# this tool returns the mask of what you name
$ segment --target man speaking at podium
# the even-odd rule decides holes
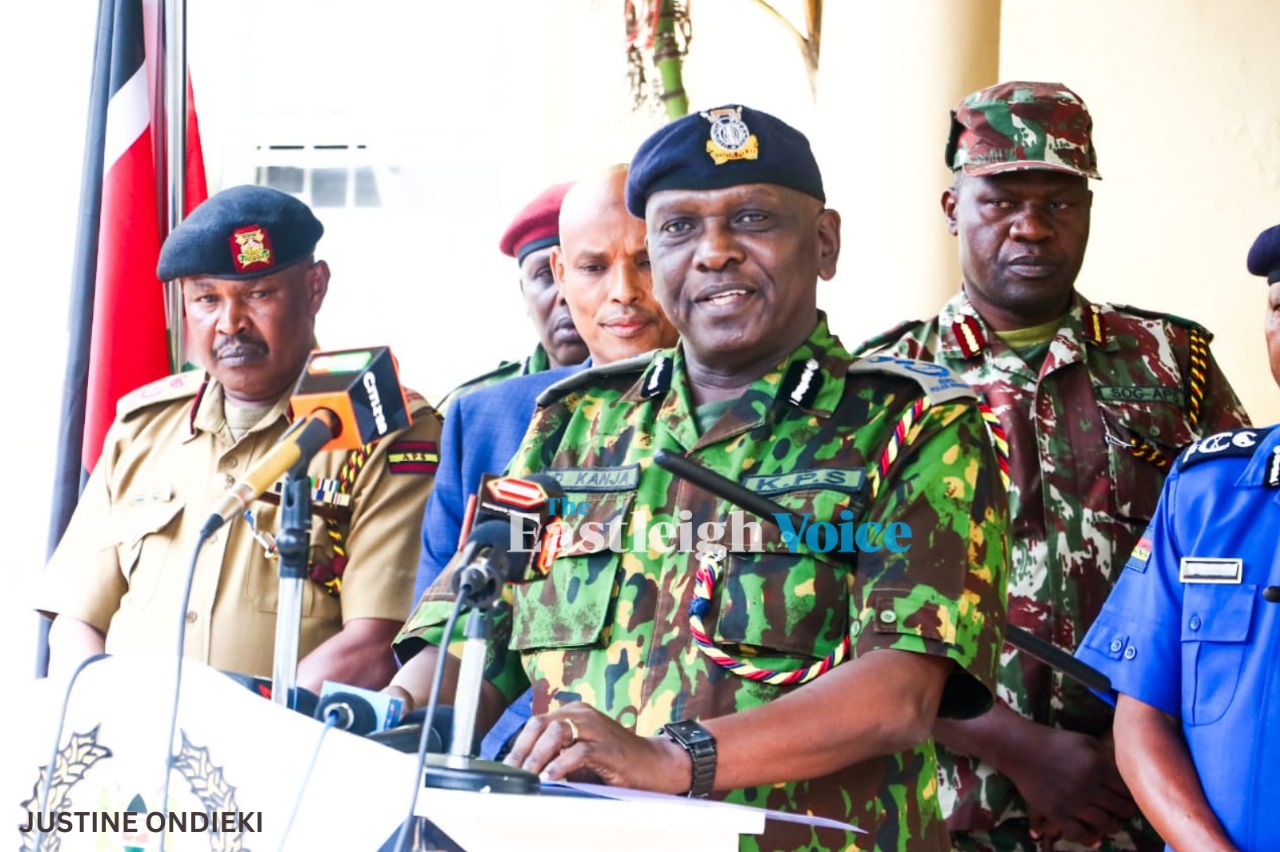
[[[817,281],[834,277],[840,246],[840,218],[826,206],[820,173],[805,136],[772,116],[736,105],[684,117],[651,135],[634,156],[627,184],[628,209],[645,217],[655,293],[682,338],[676,348],[582,372],[546,394],[509,472],[517,476],[545,470],[558,477],[579,512],[562,518],[572,534],[588,523],[624,525],[620,553],[596,536],[568,535],[545,580],[516,588],[512,605],[498,605],[483,700],[499,707],[532,685],[534,715],[515,743],[507,761],[554,781],[566,777],[681,795],[700,796],[854,823],[866,834],[771,820],[762,836],[742,838],[744,849],[948,849],[939,803],[931,728],[937,714],[971,717],[989,708],[1003,630],[1006,571],[1006,496],[985,422],[973,392],[947,372],[914,362],[855,360],[830,331],[817,305]],[[681,547],[672,552],[632,544],[635,529],[688,521],[700,529],[726,520],[735,507],[655,464],[656,450],[680,455],[817,521],[907,525],[911,546],[898,553],[877,534],[872,552],[820,554],[764,525],[762,549],[704,558]],[[450,605],[445,576],[412,617],[401,640],[438,646]],[[401,668],[388,690],[425,704],[439,649],[429,646]]]
[[[160,253],[158,278],[180,281],[189,344],[202,369],[162,379],[124,396],[100,457],[66,533],[37,585],[37,608],[54,619],[50,632],[51,666],[66,669],[93,653],[175,650],[183,586],[201,527],[217,500],[280,439],[292,420],[290,394],[315,346],[314,325],[328,288],[329,266],[313,254],[324,228],[304,203],[282,192],[261,186],[237,186],[212,196],[169,235]],[[311,462],[310,582],[304,583],[297,685],[317,693],[326,679],[372,688],[384,687],[396,668],[388,646],[408,611],[419,550],[418,524],[432,481],[440,421],[422,397],[408,393],[412,425],[355,451],[321,451]],[[278,497],[269,493],[206,541],[195,570],[185,632],[185,654],[222,671],[271,677],[280,568],[271,537],[279,530]]]

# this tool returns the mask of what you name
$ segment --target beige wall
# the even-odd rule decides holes
[[[1034,0],[1003,0],[1000,65],[1002,77],[1065,82],[1086,100],[1094,117],[1102,181],[1095,184],[1093,225],[1088,256],[1077,286],[1090,297],[1175,313],[1201,322],[1216,334],[1212,350],[1257,423],[1280,421],[1280,394],[1268,372],[1262,329],[1266,297],[1265,282],[1246,273],[1245,256],[1258,232],[1280,221],[1280,55],[1275,48],[1280,29],[1280,4],[1270,0],[1234,0],[1228,4],[1201,0],[1078,0],[1069,4],[1050,4]]]

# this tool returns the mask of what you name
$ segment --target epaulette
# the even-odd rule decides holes
[[[906,320],[892,328],[868,339],[854,349],[855,354],[861,356],[873,353],[896,342],[908,332],[913,331],[923,325],[925,321],[917,320]]]
[[[570,375],[546,388],[537,398],[537,405],[544,406],[562,397],[575,389],[593,384],[601,378],[633,373],[642,373],[654,357],[656,352],[651,351],[642,354],[610,363],[606,365],[593,366]],[[663,354],[660,349],[657,354]]]
[[[1262,443],[1273,427],[1249,427],[1226,431],[1207,436],[1191,443],[1180,452],[1176,465],[1177,469],[1184,469],[1207,460],[1231,457],[1252,456],[1257,446]]]
[[[117,418],[125,418],[149,406],[194,396],[199,391],[206,379],[205,371],[197,369],[164,377],[134,390],[119,399],[117,405]]]
[[[1212,332],[1196,321],[1172,314],[1142,309],[1133,306],[1120,304],[1110,304],[1113,309],[1144,318],[1170,322],[1190,330],[1195,330],[1204,335],[1206,342],[1211,342],[1213,338]]]
[[[459,397],[488,384],[494,383],[519,375],[523,367],[522,362],[514,361],[503,361],[495,368],[485,373],[473,377],[459,384],[445,394],[440,400],[437,409],[442,413],[447,409],[450,402]]]
[[[871,373],[887,373],[913,380],[920,385],[932,405],[956,400],[980,400],[976,391],[946,366],[940,364],[879,354],[873,354],[853,361],[848,368],[848,374]]]

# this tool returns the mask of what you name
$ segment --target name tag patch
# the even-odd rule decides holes
[[[597,492],[610,492],[634,490],[638,487],[639,473],[639,463],[618,467],[574,468],[549,469],[545,471],[558,481],[566,491]]]
[[[170,502],[173,498],[173,488],[171,484],[164,484],[131,489],[126,495],[123,502],[128,505],[139,505]]]
[[[1223,584],[1241,584],[1243,575],[1243,560],[1238,558],[1208,558],[1182,557],[1180,564],[1179,580],[1184,583]]]
[[[1110,402],[1166,403],[1184,407],[1185,395],[1182,389],[1173,387],[1153,386],[1101,386],[1095,389],[1099,401]]]
[[[866,481],[865,469],[860,468],[854,469],[827,469],[796,471],[786,474],[746,477],[743,482],[744,486],[757,493],[764,495],[770,495],[805,489],[818,489],[833,490],[853,494],[861,493]]]

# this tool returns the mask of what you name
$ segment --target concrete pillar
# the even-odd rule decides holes
[[[831,316],[833,328],[849,346],[907,318],[923,319],[934,314],[959,287],[955,240],[946,231],[938,199],[951,180],[942,158],[949,129],[949,109],[965,94],[998,81],[1001,0],[915,0],[909,3],[825,3],[818,95],[818,124],[811,136],[823,171],[830,205],[843,214],[843,248],[837,278],[820,289],[819,302]]]

